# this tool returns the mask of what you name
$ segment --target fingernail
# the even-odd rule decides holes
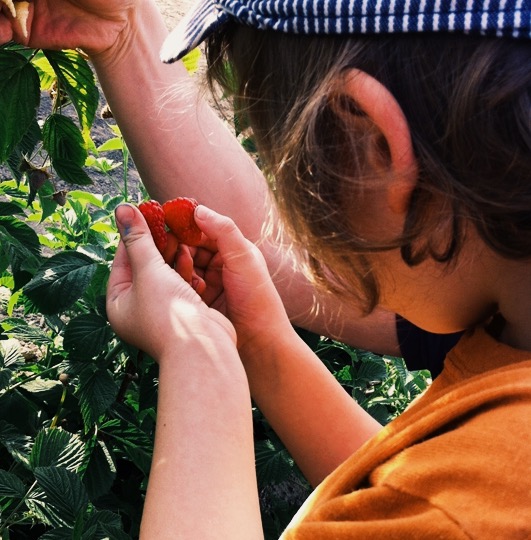
[[[115,208],[115,217],[118,225],[123,235],[127,235],[128,234],[134,218],[134,209],[130,204],[126,203],[122,203]]]
[[[208,217],[211,213],[210,209],[203,205],[198,205],[195,210],[195,217],[200,220],[204,220],[208,218]]]

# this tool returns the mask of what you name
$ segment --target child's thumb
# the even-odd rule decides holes
[[[146,221],[139,210],[134,206],[130,204],[121,204],[115,208],[116,223],[126,250],[133,273],[136,267],[140,267],[145,266],[147,261],[160,255],[155,245]]]

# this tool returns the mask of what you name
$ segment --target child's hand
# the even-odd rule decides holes
[[[155,245],[145,220],[137,208],[130,205],[121,205],[116,210],[116,220],[122,239],[118,247],[110,277],[107,292],[107,314],[112,327],[121,338],[158,359],[169,356],[190,340],[201,341],[202,337],[222,334],[220,338],[235,341],[234,329],[228,320],[217,311],[208,307],[187,281],[183,278],[165,262]]]
[[[177,258],[175,267],[177,271],[192,275],[188,260],[193,256],[194,264],[193,280],[194,286],[207,305],[215,308],[228,317],[236,329],[239,352],[244,348],[252,352],[270,344],[276,333],[284,331],[291,326],[283,305],[269,274],[263,255],[253,243],[246,239],[231,219],[221,215],[204,206],[199,206],[195,212],[195,220],[207,239],[200,248],[190,248],[189,254]]]

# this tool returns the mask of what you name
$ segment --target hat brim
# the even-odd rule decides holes
[[[199,0],[183,18],[176,27],[169,35],[164,42],[160,52],[160,58],[165,63],[172,63],[178,61],[195,48],[201,43],[212,33],[218,28],[227,22],[229,15],[218,7],[212,0]]]

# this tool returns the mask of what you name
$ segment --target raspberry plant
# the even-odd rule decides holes
[[[117,204],[127,198],[127,150],[116,126],[109,140],[97,149],[90,136],[98,104],[98,91],[92,70],[82,53],[75,51],[40,51],[9,45],[0,47],[0,277],[0,539],[135,539],[138,533],[153,448],[157,394],[157,366],[152,359],[118,339],[109,326],[105,311],[106,284],[118,239],[112,213]],[[401,359],[384,358],[302,331],[303,336],[351,395],[384,424],[403,410],[409,401],[427,386],[429,373],[408,373]],[[308,485],[259,410],[254,409],[256,461],[266,539],[276,539],[310,491]],[[117,166],[101,153],[118,149],[124,154],[123,181],[112,196],[75,189],[92,184],[91,171],[108,172]],[[52,96],[52,111],[43,117],[39,105],[44,91]],[[197,51],[189,58],[192,70],[197,63]],[[252,151],[248,137],[241,142]],[[235,117],[236,135],[240,131]],[[69,185],[68,193],[60,181]]]

